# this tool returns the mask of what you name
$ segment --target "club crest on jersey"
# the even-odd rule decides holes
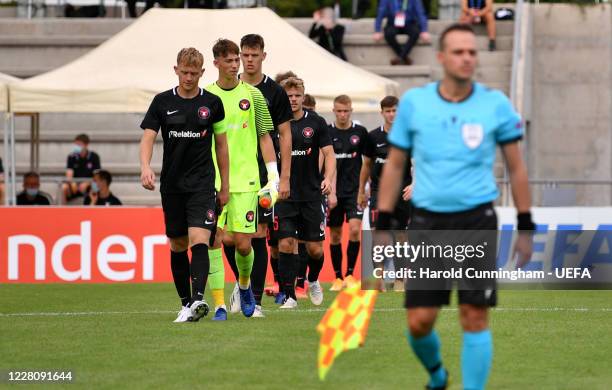
[[[254,220],[254,212],[252,211],[248,211],[245,216],[247,221],[249,222],[253,222]]]
[[[473,124],[467,123],[463,125],[461,130],[464,143],[467,147],[471,149],[475,149],[480,146],[483,140],[484,136],[484,130],[482,124]]]
[[[350,143],[353,145],[358,145],[360,141],[360,137],[356,135],[354,135],[350,137]]]
[[[203,119],[207,119],[210,115],[210,110],[208,107],[204,106],[203,106],[198,109],[198,114],[199,118]]]
[[[314,131],[311,127],[307,127],[303,129],[302,133],[305,138],[312,138],[313,134],[314,136]]]
[[[325,223],[323,222],[322,221],[320,225],[320,229],[323,233],[325,230]]]
[[[206,220],[209,221],[214,221],[215,219],[215,212],[213,210],[209,209],[206,213]]]
[[[248,110],[250,107],[250,101],[247,99],[242,99],[239,103],[239,108],[244,111]]]

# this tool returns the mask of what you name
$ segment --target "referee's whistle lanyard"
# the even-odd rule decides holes
[[[410,0],[403,0],[401,8],[400,7],[399,0],[395,0],[394,6],[397,11],[395,13],[394,22],[394,26],[397,28],[404,28],[406,25],[406,15],[408,7],[408,1]]]
[[[395,0],[396,9],[401,9],[399,10],[405,13],[408,7],[408,1],[410,0],[403,0],[401,8],[399,8],[399,0]]]

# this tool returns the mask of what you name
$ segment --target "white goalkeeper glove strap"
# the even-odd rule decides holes
[[[277,183],[278,185],[279,179],[278,167],[277,162],[268,162],[264,165],[266,166],[267,174],[268,181]]]

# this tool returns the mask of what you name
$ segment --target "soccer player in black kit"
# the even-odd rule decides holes
[[[353,278],[353,274],[360,248],[361,228],[363,210],[358,207],[357,198],[359,183],[359,176],[362,164],[362,155],[364,150],[367,134],[367,130],[362,126],[355,123],[351,120],[352,106],[352,100],[346,95],[340,95],[334,99],[334,106],[333,110],[336,118],[335,122],[329,126],[330,136],[336,156],[337,164],[336,191],[337,205],[329,211],[329,224],[331,233],[330,246],[333,267],[335,272],[336,278],[330,290],[338,291],[345,287],[349,287],[358,282]],[[343,281],[342,272],[342,228],[345,221],[349,223],[349,241],[346,253],[347,257],[347,268],[346,277]]]
[[[378,197],[379,183],[383,168],[387,160],[389,147],[387,136],[395,118],[399,99],[394,96],[387,96],[380,101],[381,112],[384,122],[381,126],[369,132],[367,136],[363,162],[361,170],[358,197],[358,206],[364,210],[368,204],[368,200],[365,189],[367,181],[370,180],[369,215],[370,229],[375,227],[378,214]],[[397,231],[407,229],[410,218],[412,185],[411,161],[408,157],[402,184],[402,191],[399,195],[393,215],[392,228]],[[394,285],[394,290],[400,292],[405,291],[402,278],[396,278]],[[401,268],[397,260],[394,260],[395,270]]]
[[[387,139],[387,135],[390,129],[396,114],[397,106],[399,101],[397,97],[393,96],[386,96],[381,102],[381,114],[384,120],[384,124],[368,133],[363,153],[364,157],[360,177],[358,197],[358,204],[363,210],[367,205],[368,199],[366,198],[365,185],[370,178],[370,195],[369,199],[370,215],[370,227],[375,226],[378,212],[377,202],[378,196],[379,182],[383,167],[386,162],[389,146]],[[410,218],[410,200],[412,188],[411,160],[407,158],[407,165],[404,173],[402,185],[402,190],[398,197],[398,202],[394,211],[393,229],[398,230],[406,229]]]
[[[292,139],[291,180],[291,193],[289,199],[278,203],[275,208],[279,216],[278,223],[275,228],[279,243],[279,268],[285,300],[280,309],[293,309],[297,307],[297,299],[294,287],[298,263],[298,239],[305,242],[308,255],[309,272],[308,277],[310,298],[313,304],[320,305],[323,299],[323,294],[318,278],[324,262],[322,244],[325,238],[325,215],[322,196],[331,193],[332,187],[331,181],[335,173],[335,158],[325,121],[312,111],[304,111],[302,107],[304,96],[304,82],[300,79],[291,77],[281,83],[289,98],[293,115],[291,123]],[[319,165],[319,150],[324,155],[325,176],[322,177]]]
[[[167,235],[170,239],[172,275],[182,307],[175,322],[197,321],[208,313],[208,305],[203,299],[210,266],[207,247],[216,228],[216,209],[226,204],[229,196],[229,161],[227,143],[223,121],[225,117],[223,105],[219,97],[199,87],[198,83],[203,73],[203,55],[194,48],[184,48],[178,54],[175,72],[179,79],[179,86],[155,96],[141,124],[143,131],[140,146],[141,182],[145,189],[155,190],[155,174],[150,165],[155,139],[161,127],[164,149],[160,189]],[[212,156],[212,143],[213,133],[215,140],[215,150],[221,178],[221,187],[219,193],[215,193],[215,172]],[[187,248],[191,249],[191,266],[187,252]]]

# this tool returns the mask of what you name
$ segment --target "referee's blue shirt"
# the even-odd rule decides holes
[[[396,147],[411,151],[411,155],[414,160],[414,183],[412,201],[416,207],[435,212],[458,212],[468,210],[481,204],[495,200],[499,196],[493,171],[497,145],[518,141],[523,135],[521,119],[512,106],[508,98],[501,92],[477,83],[473,84],[472,93],[463,101],[455,103],[446,100],[439,94],[439,83],[435,82],[407,91],[401,98],[397,114],[388,138],[389,143]]]

